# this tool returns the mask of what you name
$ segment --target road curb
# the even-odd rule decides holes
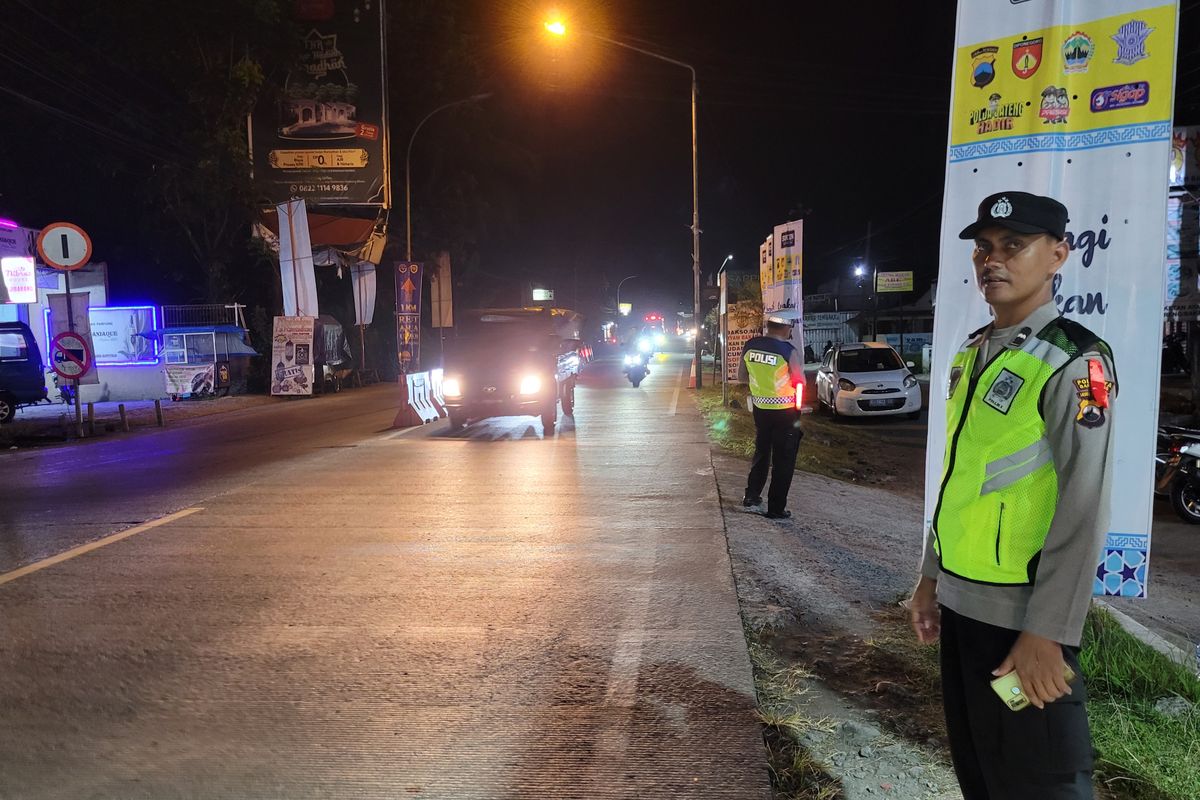
[[[1166,656],[1171,660],[1200,674],[1200,666],[1198,654],[1193,654],[1169,641],[1159,634],[1142,624],[1104,600],[1095,598],[1094,602],[1114,617],[1124,630],[1146,645]]]

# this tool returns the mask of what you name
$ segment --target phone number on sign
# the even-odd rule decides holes
[[[350,190],[350,184],[293,184],[290,188],[292,192],[302,193],[315,192],[319,191],[324,192],[345,192]]]

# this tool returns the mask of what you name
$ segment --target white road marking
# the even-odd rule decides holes
[[[385,435],[383,438],[387,440],[395,439],[409,434],[415,431],[423,430],[432,425],[437,425],[437,422],[424,425],[410,427]]]
[[[674,390],[673,396],[670,408],[669,415],[673,416],[677,415],[677,409],[681,390],[681,386],[677,384]]]
[[[182,510],[160,518],[66,551],[56,555],[0,575],[0,586],[32,573],[68,560],[124,539],[191,515],[205,509],[196,507]]]

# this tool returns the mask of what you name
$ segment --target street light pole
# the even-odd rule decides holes
[[[443,111],[454,107],[484,100],[491,97],[493,93],[482,93],[445,104],[428,113],[415,127],[410,137],[406,151],[405,166],[405,194],[406,216],[406,260],[412,262],[412,226],[410,165],[412,148],[418,133],[430,118]]]
[[[631,275],[624,278],[618,283],[616,291],[616,303],[618,316],[621,316],[620,290],[623,283],[631,279],[635,279],[639,277],[638,275]]]
[[[720,290],[718,329],[718,343],[716,348],[715,359],[720,368],[722,391],[722,408],[728,408],[729,404],[728,387],[728,366],[726,362],[728,346],[727,342],[728,330],[728,278],[725,267],[728,262],[733,259],[733,254],[728,254],[717,271],[717,278]]]
[[[697,101],[698,87],[695,68],[689,64],[652,51],[591,32],[583,31],[591,38],[663,61],[688,70],[691,76],[692,177],[693,188],[692,243],[694,325],[697,331],[694,343],[694,356],[696,372],[695,388],[699,391],[702,387],[701,353],[703,340],[699,334],[702,322],[701,298],[700,236],[698,200],[699,196],[698,177]],[[567,26],[559,19],[545,23],[546,30],[557,36],[565,36]]]

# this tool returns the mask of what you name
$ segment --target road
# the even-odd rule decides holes
[[[657,366],[639,391],[624,384],[615,362],[598,362],[586,371],[575,415],[549,440],[533,418],[488,421],[451,435],[444,426],[393,432],[394,386],[237,413],[165,431],[0,456],[6,495],[0,517],[0,706],[0,796],[27,798],[396,798],[656,797],[767,798],[769,791],[751,678],[704,428],[681,382],[687,361],[676,356]],[[94,548],[57,562],[48,559],[90,542]]]

